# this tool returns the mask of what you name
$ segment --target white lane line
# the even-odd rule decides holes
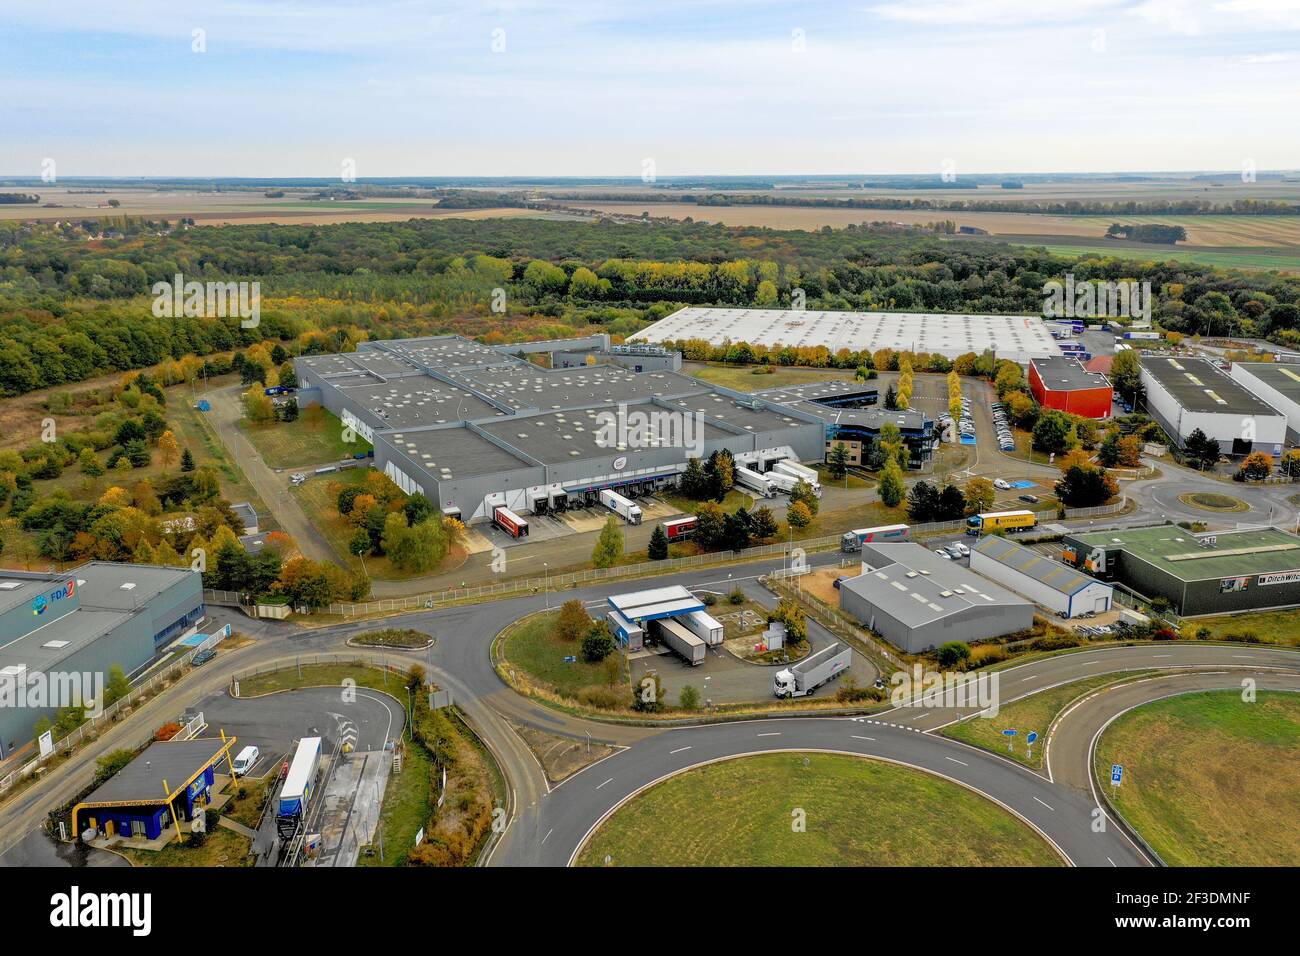
[[[1107,858],[1108,862],[1113,866],[1111,867],[1117,867],[1117,863],[1116,865],[1113,860],[1108,856]]]
[[[875,742],[876,738],[867,736],[851,735],[852,739],[862,740]]]
[[[777,736],[781,735],[780,732],[770,732],[766,733],[762,733],[755,735],[758,737],[762,737]]]
[[[945,759],[955,762],[963,766],[968,766],[970,765],[955,758],[949,756],[945,756]]]
[[[1168,658],[1173,655],[1165,654],[1161,655],[1157,653],[1156,655],[1152,655],[1153,659]]]
[[[1095,660],[1090,661],[1077,662],[1079,666],[1088,666],[1098,664],[1102,662]]]
[[[598,790],[602,788],[610,782],[611,782],[613,778],[609,778],[595,788]]]
[[[1040,675],[1031,675],[1031,676],[1021,679],[1021,682],[1024,682],[1036,679]]]
[[[1035,795],[1034,799],[1042,805],[1054,813],[1054,808],[1037,797]]]
[[[552,827],[547,833],[541,842],[543,846],[549,837],[553,832],[553,828]]]
[[[670,755],[674,755],[691,749],[693,748],[690,746],[680,748],[670,751]]]

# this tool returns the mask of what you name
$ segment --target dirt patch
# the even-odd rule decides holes
[[[618,748],[608,744],[549,733],[534,727],[510,721],[511,725],[525,742],[538,760],[551,783],[559,783],[586,767],[616,752]]]

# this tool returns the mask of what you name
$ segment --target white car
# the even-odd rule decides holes
[[[952,545],[962,557],[968,557],[970,554],[970,550],[968,546],[961,542],[956,542]]]
[[[993,482],[994,487],[999,490],[1009,490],[1011,487],[1009,483],[1003,479],[997,477]]]
[[[935,554],[947,560],[952,560],[952,556],[945,550],[937,548],[933,550]]]

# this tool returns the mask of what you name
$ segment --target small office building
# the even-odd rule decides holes
[[[1110,610],[1113,602],[1113,587],[1108,584],[1011,540],[993,534],[981,538],[971,551],[970,569],[1033,601],[1040,606],[1066,618],[1072,618],[1088,613],[1100,614]]]
[[[1088,418],[1103,419],[1110,417],[1113,404],[1113,388],[1105,375],[1087,370],[1077,359],[1061,356],[1030,359],[1028,378],[1031,394],[1041,407],[1054,409]]]

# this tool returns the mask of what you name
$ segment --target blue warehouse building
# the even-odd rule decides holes
[[[148,666],[174,641],[195,631],[205,616],[201,576],[189,569],[93,561],[62,573],[0,570],[0,693],[5,705],[0,707],[0,759],[31,742],[35,724],[43,717],[53,720],[60,707],[78,701],[64,700],[69,688],[76,688],[83,703],[94,698],[97,688],[107,684],[109,669],[116,664],[130,677]]]

